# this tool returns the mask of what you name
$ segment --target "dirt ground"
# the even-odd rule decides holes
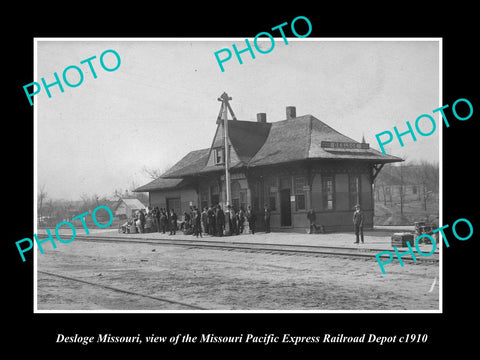
[[[129,244],[73,241],[41,254],[37,252],[38,270],[76,278],[125,290],[182,302],[213,310],[439,310],[439,266],[430,264],[408,263],[402,268],[397,262],[389,264],[387,274],[382,274],[375,259],[362,259],[271,254],[220,250],[209,250],[150,244]],[[37,284],[37,310],[189,310],[183,306],[114,291],[38,273]]]

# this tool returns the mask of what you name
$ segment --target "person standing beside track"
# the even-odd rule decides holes
[[[160,212],[161,213],[160,218],[160,223],[161,229],[163,234],[165,234],[166,230],[168,227],[168,217],[165,209],[162,208]],[[160,228],[159,231],[160,233]]]
[[[313,234],[316,233],[316,226],[315,221],[316,223],[316,217],[315,210],[312,208],[308,211],[307,216],[308,221],[309,219],[310,227],[309,234]]]
[[[138,233],[143,233],[143,226],[142,222],[141,217],[142,212],[139,209],[136,214],[135,221],[136,229]]]
[[[355,244],[359,244],[359,234],[360,236],[362,245],[364,243],[363,226],[364,219],[364,215],[360,208],[360,205],[357,204],[355,207],[355,211],[353,215],[353,222],[356,238]]]
[[[170,235],[174,235],[176,234],[177,226],[177,216],[172,207],[170,210]]]
[[[144,210],[140,210],[139,212],[140,228],[140,232],[142,233],[144,232],[144,228],[146,220],[145,215],[143,211]]]
[[[245,218],[243,209],[241,206],[239,210],[237,213],[237,230],[236,234],[239,235],[239,234],[243,233],[244,227],[244,222]]]
[[[216,235],[217,236],[223,236],[223,232],[225,221],[225,216],[223,211],[220,206],[221,205],[217,205],[217,208],[215,212]]]
[[[255,224],[256,216],[254,212],[252,210],[250,205],[249,205],[246,212],[246,217],[249,227],[250,231],[251,229],[251,234],[255,234]]]
[[[165,210],[166,218],[167,222],[166,220],[166,230],[171,232],[170,220],[170,216],[171,214],[170,209],[166,208],[163,210]]]
[[[157,205],[153,210],[154,216],[154,218],[156,230],[157,232],[161,232],[160,215],[161,217],[160,210]]]
[[[234,235],[236,232],[236,214],[234,209],[231,205],[227,205],[227,207],[226,214],[228,218],[229,228],[230,235]]]
[[[266,233],[270,233],[270,224],[271,212],[267,204],[265,204],[264,209],[264,215],[265,227],[265,231]]]
[[[212,236],[216,235],[215,234],[215,210],[214,210],[212,205],[208,208],[207,213],[207,225],[208,229],[207,233]]]
[[[194,225],[194,235],[198,238],[199,234],[202,239],[202,224],[201,220],[202,214],[200,211],[200,209],[195,207],[194,210],[194,221],[193,219]]]
[[[206,234],[208,233],[207,217],[208,217],[207,213],[207,209],[208,208],[204,207],[202,213],[201,211],[201,216],[202,232]]]

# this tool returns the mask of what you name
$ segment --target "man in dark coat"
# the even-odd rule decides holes
[[[199,234],[202,239],[202,234],[201,217],[202,215],[199,208],[195,208],[194,211],[194,221],[193,219],[194,225],[194,235],[198,238]]]
[[[221,205],[217,205],[217,208],[215,214],[216,232],[216,236],[223,236],[223,232],[225,221],[225,216],[223,211],[220,206]]]
[[[316,223],[315,225],[316,219],[316,215],[314,209],[310,209],[307,214],[307,219],[309,220],[310,226],[309,234],[314,234],[316,231]]]
[[[154,215],[154,219],[155,223],[156,231],[159,232],[161,231],[160,217],[161,217],[160,209],[156,206],[153,211]]]
[[[356,238],[356,240],[355,244],[359,244],[359,234],[361,239],[362,244],[364,243],[363,226],[364,219],[364,215],[362,211],[360,209],[360,205],[356,205],[355,208],[356,209],[353,215],[353,222]]]
[[[230,235],[232,235],[236,234],[237,224],[236,214],[234,208],[228,204],[226,214],[228,218],[229,224],[229,229]]]
[[[265,228],[265,232],[268,233],[270,232],[270,224],[271,212],[267,204],[265,204],[264,209],[264,214]]]
[[[140,209],[139,216],[141,229],[140,229],[143,234],[144,230],[146,220],[144,212],[141,210]]]
[[[163,209],[165,210],[166,218],[167,216],[167,221],[166,230],[171,231],[170,220],[171,211],[167,208]]]
[[[174,208],[170,209],[170,235],[174,235],[176,234],[177,226],[177,216],[173,209]]]
[[[160,213],[160,224],[162,233],[165,234],[165,232],[168,227],[168,217],[165,210],[163,209],[161,209]],[[160,232],[160,229],[159,230]]]
[[[190,230],[191,220],[190,214],[186,211],[184,211],[183,216],[183,229],[186,234],[189,233]]]
[[[207,216],[208,234],[215,236],[216,232],[215,215],[215,211],[211,205],[207,211]]]
[[[255,226],[256,216],[254,212],[252,211],[251,206],[248,206],[246,213],[246,217],[248,222],[248,224],[252,234],[256,233],[255,232]]]

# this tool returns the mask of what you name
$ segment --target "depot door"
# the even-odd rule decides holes
[[[280,226],[290,226],[292,225],[291,218],[291,214],[290,193],[290,189],[283,189],[281,190],[280,191],[280,202],[281,222]]]

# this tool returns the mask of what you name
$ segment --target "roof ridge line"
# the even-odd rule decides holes
[[[313,119],[311,118],[315,118],[311,114],[309,118],[308,131],[308,143],[306,149],[305,158],[309,158],[310,151],[312,139],[312,127]],[[318,121],[320,121],[319,119]]]
[[[333,131],[345,137],[354,142],[359,143],[360,143],[359,141],[355,140],[348,136],[340,132],[332,127],[321,120],[310,114],[309,115]]]

